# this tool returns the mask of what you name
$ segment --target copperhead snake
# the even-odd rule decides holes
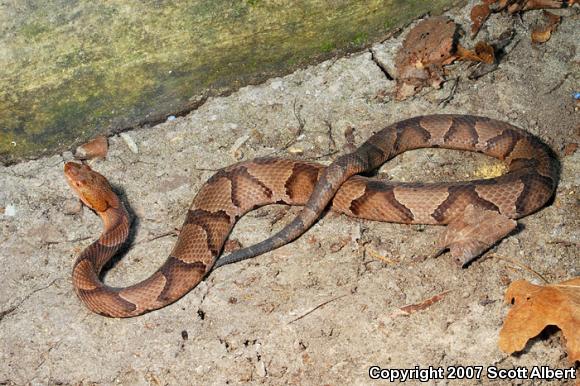
[[[158,270],[142,282],[123,288],[112,288],[99,279],[100,270],[115,254],[128,237],[130,221],[123,204],[104,177],[86,165],[68,162],[63,166],[67,181],[83,202],[101,216],[104,229],[99,238],[82,251],[74,263],[72,282],[78,296],[91,311],[110,317],[132,317],[166,306],[185,295],[201,281],[212,268],[258,255],[279,247],[299,237],[315,222],[331,201],[331,210],[359,218],[408,224],[448,224],[464,211],[469,204],[498,212],[510,218],[516,219],[540,209],[552,196],[557,183],[558,165],[549,148],[534,136],[507,123],[488,118],[465,115],[432,115],[412,118],[389,125],[375,134],[352,153],[341,156],[327,167],[311,162],[273,158],[263,158],[246,161],[221,169],[202,186],[189,209],[175,245],[168,258]],[[424,147],[438,147],[479,152],[506,161],[508,173],[492,179],[446,183],[410,183],[388,182],[356,175],[377,168],[384,162],[405,151]],[[304,206],[296,218],[269,239],[250,247],[238,250],[216,261],[227,237],[237,220],[250,210],[271,203],[281,203]]]

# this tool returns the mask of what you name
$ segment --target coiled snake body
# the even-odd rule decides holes
[[[312,225],[332,200],[332,210],[360,218],[409,224],[448,224],[462,214],[468,205],[498,212],[514,220],[540,209],[553,194],[557,181],[557,162],[548,148],[532,135],[507,123],[487,118],[464,115],[433,115],[416,117],[393,124],[376,133],[355,151],[340,157],[327,167],[310,162],[271,158],[255,159],[224,168],[211,177],[201,188],[188,211],[175,246],[167,259],[159,269],[144,281],[125,288],[113,288],[104,284],[98,277],[102,267],[110,260],[127,238],[130,224],[126,210],[104,177],[87,166],[69,162],[64,165],[67,181],[83,202],[99,214],[104,224],[103,234],[78,256],[73,269],[73,285],[80,299],[94,312],[111,317],[130,317],[163,307],[177,300],[197,285],[213,267],[245,259],[272,250],[297,238]],[[509,172],[496,178],[475,181],[431,184],[387,182],[355,175],[378,167],[387,160],[407,150],[427,147],[437,147],[481,152],[505,161]],[[227,237],[237,220],[251,209],[271,203],[282,203],[305,206],[296,218],[271,238],[222,258],[215,264]]]

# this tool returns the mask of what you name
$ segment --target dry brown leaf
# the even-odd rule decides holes
[[[457,46],[457,52],[456,52],[458,60],[466,60],[486,63],[489,64],[493,64],[495,61],[495,55],[494,48],[488,43],[480,41],[475,46],[474,50],[470,50],[465,48],[459,44]]]
[[[463,266],[465,266],[492,246],[512,231],[517,225],[516,221],[494,211],[483,209],[470,204],[465,209],[462,217],[458,217],[448,225],[441,238],[438,245],[441,250],[449,248],[452,256],[455,260]]]
[[[499,346],[501,350],[509,354],[523,350],[528,340],[538,335],[548,325],[558,326],[562,331],[565,338],[569,362],[580,361],[580,276],[576,278],[556,284],[541,286],[534,285],[524,280],[519,280],[512,283],[507,290],[505,296],[505,302],[513,305],[506,318],[499,336]]]
[[[564,148],[563,152],[566,157],[575,153],[578,147],[578,143],[568,143]]]
[[[525,1],[522,10],[544,9],[549,8],[555,9],[556,8],[562,8],[564,5],[564,1],[558,0],[527,0],[529,1]]]
[[[544,15],[545,21],[541,26],[534,28],[531,34],[531,38],[532,42],[537,44],[546,42],[550,39],[551,35],[557,28],[561,20],[561,17],[550,12],[544,11]]]
[[[489,5],[486,3],[482,3],[484,4],[479,4],[474,6],[471,11],[470,16],[472,22],[471,33],[472,39],[478,33],[481,27],[485,22],[489,16],[491,12]]]
[[[432,305],[442,300],[450,291],[448,290],[433,296],[419,303],[414,304],[400,307],[400,311],[399,315],[409,315],[418,311],[423,310],[428,308]]]
[[[235,239],[228,239],[225,243],[223,248],[223,252],[224,254],[228,254],[232,252],[242,248],[242,245],[239,240]]]
[[[552,33],[551,29],[547,28],[548,29],[534,29],[531,34],[531,38],[532,42],[536,44],[543,43],[547,42],[550,38]]]
[[[483,0],[482,3],[474,6],[471,11],[471,19],[472,23],[471,34],[472,38],[474,37],[488,18],[491,13],[500,12],[504,10],[511,14],[524,11],[536,9],[552,9],[572,6],[572,5],[578,1],[574,0],[563,1],[557,0]]]
[[[561,8],[565,6],[565,2],[560,0],[516,0],[508,3],[507,11],[511,14],[522,11],[532,10],[536,9],[557,8]]]
[[[106,136],[99,136],[78,147],[75,151],[75,158],[85,160],[99,158],[105,158],[107,154],[108,150],[108,144]]]
[[[395,62],[397,74],[396,100],[402,100],[413,95],[425,86],[429,85],[438,88],[443,81],[443,65],[448,64],[455,60],[454,52],[454,39],[456,28],[455,23],[446,17],[441,16],[427,19],[421,22],[410,31],[397,55]]]

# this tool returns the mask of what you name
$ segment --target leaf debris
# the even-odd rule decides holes
[[[103,135],[95,137],[95,138],[76,148],[74,155],[76,159],[84,160],[95,159],[104,159],[108,152],[108,145],[107,138]]]
[[[424,310],[428,308],[434,304],[439,302],[444,299],[444,297],[452,290],[447,290],[440,293],[422,301],[422,302],[404,306],[399,308],[399,310],[394,316],[400,315],[401,316],[407,316],[419,311]]]
[[[456,23],[446,17],[441,16],[426,19],[422,21],[410,31],[397,54],[395,64],[397,71],[397,83],[395,95],[396,100],[403,100],[413,95],[427,85],[438,88],[444,80],[442,66],[454,61]]]
[[[537,27],[532,30],[531,35],[531,39],[533,43],[538,44],[544,43],[548,41],[553,33],[557,28],[561,20],[561,16],[552,13],[544,10],[544,23]]]
[[[538,335],[547,325],[556,325],[561,329],[566,340],[566,347],[568,354],[568,360],[572,363],[580,360],[580,276],[560,283],[543,286],[534,285],[524,280],[515,281],[507,289],[504,300],[513,305],[506,318],[499,335],[499,346],[501,350],[509,354],[523,350],[528,340]]]

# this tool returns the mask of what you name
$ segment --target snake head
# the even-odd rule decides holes
[[[73,163],[75,162],[67,162],[64,166],[64,174],[69,185],[85,205],[99,213],[104,213],[109,207],[117,207],[119,201],[112,189],[106,178],[97,172],[92,170],[88,165]]]

